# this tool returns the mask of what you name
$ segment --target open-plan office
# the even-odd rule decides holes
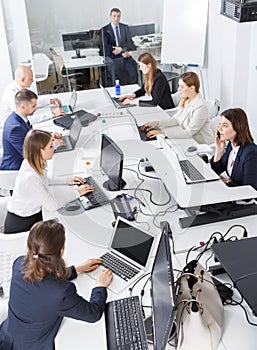
[[[174,270],[181,270],[186,263],[187,253],[191,248],[208,241],[212,233],[219,232],[223,235],[229,230],[227,238],[233,237],[242,238],[246,230],[249,237],[256,236],[256,214],[243,208],[240,214],[233,212],[226,219],[221,206],[220,218],[214,220],[212,214],[200,220],[199,207],[219,209],[212,204],[218,205],[257,198],[256,191],[250,186],[228,188],[221,180],[188,185],[179,166],[179,159],[199,157],[196,153],[188,156],[189,147],[201,153],[211,154],[212,148],[206,145],[199,145],[192,139],[165,139],[159,136],[156,141],[145,142],[140,139],[137,127],[148,121],[169,118],[170,114],[159,107],[133,107],[117,110],[100,88],[79,91],[75,110],[82,109],[98,117],[81,129],[73,151],[56,153],[49,163],[49,171],[53,178],[66,177],[73,175],[92,176],[104,192],[110,202],[102,206],[88,210],[88,203],[84,198],[55,212],[44,211],[44,219],[56,217],[64,224],[66,230],[65,261],[69,264],[76,264],[89,258],[101,256],[110,245],[114,231],[115,209],[119,212],[121,207],[111,205],[125,194],[132,211],[124,212],[134,218],[131,225],[154,236],[154,243],[147,272],[151,272],[151,265],[154,260],[163,221],[169,222],[172,233],[172,261]],[[167,10],[172,3],[175,10],[179,11],[178,3],[189,5],[191,1],[144,1],[127,4],[120,2],[114,4],[111,0],[92,4],[76,0],[73,6],[60,1],[38,4],[29,0],[19,2],[19,20],[27,22],[26,31],[28,37],[30,56],[21,58],[19,50],[12,56],[15,51],[10,42],[10,27],[18,17],[17,10],[13,13],[14,2],[1,0],[0,15],[4,19],[9,10],[13,15],[8,23],[1,21],[0,34],[4,39],[0,70],[4,77],[0,87],[0,94],[11,80],[16,66],[40,51],[49,52],[50,46],[57,50],[62,44],[61,34],[99,28],[109,22],[109,10],[116,5],[122,9],[122,21],[132,26],[141,23],[155,23],[155,33],[167,34]],[[231,107],[240,107],[247,111],[253,136],[257,136],[255,98],[257,89],[256,68],[257,49],[255,43],[257,27],[255,22],[247,23],[238,23],[220,14],[220,1],[198,1],[207,7],[206,30],[203,61],[196,55],[193,61],[160,61],[160,68],[176,64],[195,71],[201,76],[202,92],[210,105],[219,104],[221,110]],[[56,338],[56,349],[63,350],[73,347],[79,350],[88,347],[94,349],[107,349],[106,326],[104,316],[97,323],[91,324],[65,317]],[[256,345],[255,327],[247,322],[243,309],[238,305],[226,305],[224,309],[224,319],[222,337],[217,349],[241,349],[254,350]],[[6,235],[0,234],[0,252],[8,260],[1,270],[5,294],[0,299],[0,322],[7,316],[7,309],[11,259],[25,252],[27,234]],[[102,133],[114,142],[114,157],[119,157],[120,172],[117,177],[125,182],[115,192],[108,189],[108,170],[103,166]],[[80,295],[88,299],[96,279],[81,273],[74,282]],[[146,277],[131,287],[133,295],[140,295],[144,289],[143,306],[151,305],[150,287]],[[52,119],[33,125],[33,128],[69,133],[55,123]],[[117,293],[111,283],[108,292],[108,301],[129,296],[131,292],[127,286]],[[100,68],[104,65],[103,58],[87,55],[83,68],[88,68],[88,62]],[[184,32],[198,23],[195,13],[193,18],[184,18],[183,27]],[[216,263],[208,250],[202,258],[207,269]],[[65,105],[69,103],[71,91],[49,95],[59,97]],[[67,65],[83,58],[72,59],[76,51],[63,51]],[[66,194],[59,185],[51,187],[57,201]],[[243,305],[252,324],[257,322],[248,303],[244,301]],[[121,86],[121,94],[129,94],[138,89],[137,85]],[[209,165],[202,161],[198,169],[204,174],[209,170]],[[169,41],[180,41],[178,33],[170,32]],[[221,281],[233,284],[226,274],[220,274]],[[235,301],[241,299],[239,292],[233,287]],[[242,256],[238,256],[238,264],[245,264],[243,251]],[[115,96],[115,87],[108,87],[110,95]],[[195,258],[200,251],[191,252],[190,258]],[[194,43],[187,43],[189,50],[194,50]],[[181,18],[178,14],[170,13],[171,18]],[[146,315],[150,314],[150,308],[145,308]],[[193,224],[197,217],[200,221]],[[43,19],[47,18],[47,23],[43,23]],[[173,348],[167,344],[167,349]]]

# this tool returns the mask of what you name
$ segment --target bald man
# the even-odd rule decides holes
[[[33,81],[33,73],[30,67],[21,65],[16,68],[15,73],[15,79],[10,83],[6,87],[3,93],[0,103],[0,123],[3,124],[6,119],[15,109],[15,103],[14,98],[17,92],[22,89],[30,88]],[[61,104],[60,100],[56,98],[50,99],[43,95],[39,96],[37,106],[38,104],[39,111],[32,116],[28,118],[31,124],[40,122],[49,119],[53,117],[58,116],[65,114],[64,110],[58,108]],[[52,113],[51,111],[44,113],[40,112],[40,107],[43,107],[50,104],[56,105],[57,107]]]

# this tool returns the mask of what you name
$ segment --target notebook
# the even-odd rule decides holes
[[[77,100],[77,93],[75,89],[73,89],[69,102],[69,104],[67,105],[62,105],[58,107],[64,109],[65,112],[68,113],[73,113],[75,109],[75,107]]]
[[[150,233],[135,226],[123,218],[118,217],[115,226],[107,251],[100,257],[102,258],[108,256],[108,259],[114,259],[119,267],[121,272],[121,276],[114,272],[114,268],[111,268],[113,272],[113,279],[108,288],[115,293],[119,293],[123,289],[127,288],[146,272],[149,266],[151,256],[155,241],[155,237]],[[96,278],[99,272],[103,267],[107,268],[106,263],[99,267],[99,268],[89,274],[91,277]],[[133,272],[130,278],[125,277],[127,269]],[[103,258],[105,262],[107,258]]]
[[[187,185],[188,184],[202,183],[206,182],[220,180],[220,178],[202,158],[197,155],[187,157],[182,151],[183,150],[177,148],[174,144],[172,144],[171,140],[165,139],[166,144],[168,144],[170,148],[173,152],[170,152],[169,157],[169,162],[176,166],[176,171],[182,176]],[[195,176],[191,176],[193,171],[193,167],[201,176],[201,178],[195,178]]]
[[[141,130],[141,126],[138,125],[136,117],[134,116],[132,112],[128,109],[127,111],[128,113],[133,119],[137,128],[139,135],[142,141],[152,141],[156,140],[156,137],[150,138],[146,136],[146,135],[148,131],[147,129],[143,130]]]
[[[68,151],[70,151],[74,149],[78,140],[82,127],[80,120],[76,117],[73,119],[73,123],[71,127],[69,135],[64,135],[62,138],[64,144],[58,147],[55,152],[56,153]]]
[[[136,105],[132,104],[128,104],[124,105],[121,101],[119,101],[117,97],[112,97],[107,89],[105,88],[100,84],[100,88],[101,88],[108,101],[112,104],[113,104],[116,109],[125,108],[133,107]]]
[[[235,287],[239,290],[241,294],[250,307],[252,311],[254,316],[257,316],[257,296],[256,292],[257,284],[257,272],[256,268],[257,264],[257,257],[256,253],[257,247],[257,237],[252,237],[236,240],[231,240],[214,244],[210,247],[227,273],[230,277],[233,282]]]

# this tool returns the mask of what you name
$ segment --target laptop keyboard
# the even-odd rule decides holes
[[[141,140],[146,141],[151,141],[156,140],[156,137],[150,138],[146,136],[147,132],[147,130],[141,130],[141,126],[137,126],[138,130]]]
[[[179,163],[182,170],[190,180],[195,181],[202,180],[206,179],[204,177],[195,167],[189,160],[180,160]]]
[[[105,314],[108,349],[119,349],[144,350],[148,349],[147,341],[146,336],[143,320],[141,308],[138,295],[133,297],[130,297],[112,301],[107,304]]]
[[[90,202],[92,206],[92,207],[96,207],[104,205],[110,202],[109,201],[109,200],[105,194],[99,186],[91,176],[89,177],[87,177],[84,179],[86,183],[93,187],[94,191],[86,194],[85,195],[85,196]],[[82,204],[83,206],[83,201]],[[86,208],[89,209],[91,208]]]
[[[139,273],[139,270],[129,265],[120,259],[114,256],[114,255],[107,252],[102,257],[101,255],[102,261],[102,266],[111,270],[115,274],[126,281],[128,281],[132,278],[137,274]]]

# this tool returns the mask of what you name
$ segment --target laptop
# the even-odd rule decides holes
[[[103,264],[97,269],[89,274],[90,277],[96,278],[99,272],[103,267],[112,269],[113,274],[113,279],[108,288],[115,293],[119,293],[123,289],[127,288],[146,272],[149,266],[155,240],[155,236],[150,233],[139,228],[123,218],[118,216],[112,236],[107,250],[101,257],[103,260]],[[111,262],[110,261],[115,260],[115,266],[114,268]]]
[[[55,153],[65,152],[66,151],[70,151],[74,149],[78,140],[82,127],[81,123],[79,119],[80,118],[75,117],[73,120],[73,123],[71,127],[69,135],[64,135],[62,138],[62,139],[64,143],[56,149]]]
[[[100,84],[100,87],[108,101],[117,109],[124,108],[134,107],[136,105],[132,104],[128,104],[124,105],[117,97],[112,97],[107,89],[105,88]]]
[[[65,129],[70,129],[73,123],[73,119],[76,117],[79,119],[82,125],[82,127],[85,127],[89,125],[89,124],[97,119],[97,116],[84,110],[79,110],[70,114],[67,114],[63,116],[57,117],[53,119],[54,124],[61,127]]]
[[[257,249],[257,237],[252,237],[236,240],[231,240],[214,244],[210,247],[233,282],[235,287],[237,288],[253,312],[254,316],[257,316],[257,295],[256,291],[257,285],[257,274],[256,270],[257,262],[257,257],[256,253]]]
[[[67,113],[72,113],[74,112],[77,100],[77,93],[75,89],[73,89],[69,102],[69,104],[67,105],[62,105],[58,107],[61,108]]]
[[[177,164],[176,170],[181,174],[181,177],[183,177],[186,184],[190,184],[203,183],[207,182],[212,181],[220,180],[220,176],[216,174],[206,162],[202,158],[197,155],[187,157],[182,151],[182,150],[178,148],[173,144],[171,140],[165,139],[166,144],[168,145],[172,151],[169,155],[170,161],[173,164]]]
[[[138,125],[136,117],[134,116],[132,112],[128,109],[127,111],[128,113],[133,119],[137,128],[139,135],[142,141],[153,141],[157,139],[156,137],[150,138],[146,136],[146,135],[148,131],[147,129],[143,130],[141,130],[141,126]]]

